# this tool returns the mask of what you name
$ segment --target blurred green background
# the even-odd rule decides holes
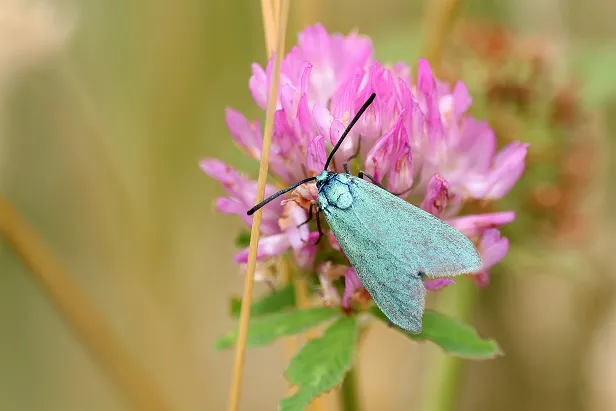
[[[225,407],[233,357],[232,351],[214,352],[213,340],[234,325],[227,313],[229,296],[241,294],[243,275],[232,262],[241,219],[215,214],[212,204],[223,189],[199,170],[198,161],[205,157],[218,157],[251,174],[258,166],[235,149],[224,121],[224,107],[231,106],[253,119],[264,114],[252,103],[248,87],[251,62],[266,62],[259,1],[227,1],[93,0],[49,2],[0,0],[0,190],[26,217],[136,356],[152,374],[177,410],[221,410]],[[500,22],[526,36],[548,39],[553,49],[554,77],[576,78],[580,101],[591,125],[576,142],[595,148],[569,167],[591,168],[578,196],[586,234],[555,246],[560,231],[516,233],[518,243],[534,242],[534,255],[521,247],[513,249],[488,289],[479,294],[473,323],[482,335],[496,338],[507,355],[494,361],[465,363],[456,410],[616,410],[616,302],[613,240],[614,161],[610,161],[616,128],[616,3],[608,0],[462,1],[459,22]],[[128,410],[121,397],[76,339],[12,249],[0,242],[0,410]],[[378,59],[415,64],[425,36],[426,1],[302,0],[292,2],[287,46],[305,25],[320,22],[331,32],[348,32],[354,29],[372,37]],[[362,348],[360,389],[365,410],[409,410],[421,399],[434,347],[415,344],[378,326],[370,332]],[[246,410],[271,410],[285,393],[283,344],[248,352],[241,407]],[[515,135],[521,140],[534,141],[532,126]],[[561,134],[545,134],[547,139],[563,138]],[[255,293],[268,291],[260,283]]]

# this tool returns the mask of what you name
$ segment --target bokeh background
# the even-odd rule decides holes
[[[215,156],[254,176],[258,166],[235,149],[224,122],[224,107],[231,106],[252,118],[263,115],[252,102],[247,88],[251,62],[265,63],[262,21],[258,1],[144,0],[21,1],[0,0],[0,192],[20,210],[115,330],[131,352],[155,378],[163,393],[178,410],[220,410],[225,408],[233,351],[214,352],[213,340],[234,325],[228,313],[228,297],[241,295],[243,275],[232,262],[240,219],[215,213],[212,204],[222,189],[199,170],[198,160]],[[441,77],[467,80],[475,97],[476,114],[488,118],[501,138],[530,141],[529,174],[504,206],[518,210],[519,220],[511,226],[512,250],[494,276],[489,289],[474,293],[466,312],[482,336],[496,338],[507,355],[492,361],[457,363],[458,387],[453,389],[453,410],[615,410],[616,406],[616,280],[614,244],[614,133],[616,129],[616,3],[608,0],[462,0],[443,54]],[[0,410],[64,411],[79,410],[129,410],[112,384],[80,344],[20,259],[5,242],[0,241]],[[347,33],[354,29],[372,37],[378,59],[416,63],[430,34],[429,7],[439,1],[298,0],[292,3],[287,45],[305,25],[320,22],[330,31]],[[417,345],[377,325],[363,343],[359,371],[361,398],[364,410],[430,409],[425,400],[439,350],[428,344]],[[287,358],[282,343],[269,348],[248,351],[242,405],[244,410],[273,410],[287,388],[282,375]],[[336,410],[336,395],[327,396],[328,408]],[[262,294],[268,290],[261,284],[254,292]],[[448,289],[439,298],[446,301]]]

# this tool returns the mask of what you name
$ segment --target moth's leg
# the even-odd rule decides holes
[[[321,212],[320,208],[317,208],[316,221],[317,219],[317,228],[319,235],[319,236],[313,245],[317,245],[320,241],[323,236],[325,235],[322,229],[321,224],[320,216]]]
[[[364,179],[364,177],[366,177],[370,180],[376,185],[385,190],[389,192],[388,190],[373,177],[369,174],[363,171],[359,171],[358,176],[359,178]],[[408,192],[412,189],[412,186],[407,189],[400,192],[390,192],[390,193],[395,195],[398,196],[404,194]]]
[[[267,278],[264,281],[268,287],[269,287],[271,292],[274,293],[276,292],[276,287],[274,283],[271,279]]]
[[[351,174],[350,173],[348,166],[348,163],[359,156],[360,152],[361,143],[361,139],[359,139],[357,149],[355,153],[344,161],[343,166],[344,169],[347,174]]]
[[[308,223],[312,220],[313,216],[313,208],[319,207],[317,203],[313,201],[310,206],[309,209],[309,214],[307,220],[297,226],[297,228],[298,228]]]
[[[322,229],[321,222],[320,218],[321,210],[317,203],[313,202],[311,205],[308,220],[300,225],[300,226],[306,223],[312,219],[313,214],[313,205],[316,210],[317,232],[318,230],[319,236],[315,242],[309,245],[316,245],[320,242],[321,238],[325,235]],[[304,240],[303,240],[306,244],[308,242]]]
[[[361,170],[360,170],[358,174],[358,176],[360,179],[364,179],[364,177],[366,177],[373,182],[373,183],[381,188],[385,189],[374,177],[367,173]]]

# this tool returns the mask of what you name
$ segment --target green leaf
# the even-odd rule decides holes
[[[246,346],[250,348],[268,345],[276,339],[283,336],[298,334],[319,324],[330,319],[340,313],[339,308],[323,307],[317,307],[303,310],[295,309],[265,315],[252,319],[249,324],[248,329],[248,333]],[[237,328],[218,339],[215,345],[216,349],[222,349],[227,348],[233,345],[237,338]]]
[[[242,230],[237,236],[235,241],[236,245],[240,248],[245,248],[249,246],[250,244],[250,240],[251,232],[247,230]]]
[[[282,400],[279,405],[279,411],[302,411],[318,395],[331,389],[342,382],[345,374],[351,368],[358,331],[355,317],[349,317],[343,316],[329,326],[321,337],[309,341],[303,347],[292,359],[285,373],[286,378],[290,383],[299,387],[298,391],[293,395]]]
[[[251,305],[251,316],[259,316],[280,311],[286,308],[295,306],[295,292],[293,284],[290,284],[280,289],[276,290],[271,294],[265,296]],[[231,299],[231,315],[236,318],[239,317],[241,309],[241,299]]]
[[[412,339],[418,341],[431,341],[439,346],[446,352],[451,355],[465,358],[480,359],[486,359],[493,358],[502,354],[495,340],[481,339],[472,326],[461,322],[456,319],[434,311],[428,310],[423,314],[422,327],[422,332],[418,334],[414,334],[401,329],[397,327],[395,329]],[[374,306],[370,310],[371,314],[383,322],[388,323],[387,317],[382,313],[378,307]]]

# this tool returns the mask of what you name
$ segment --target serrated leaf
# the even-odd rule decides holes
[[[290,284],[280,289],[276,290],[272,293],[263,297],[259,300],[253,303],[251,307],[251,316],[259,316],[280,311],[286,308],[295,306],[295,290],[293,285]],[[231,316],[238,318],[241,310],[241,299],[231,299]]]
[[[342,316],[329,326],[321,337],[309,341],[303,347],[292,359],[285,373],[287,380],[292,384],[298,386],[298,390],[295,394],[280,401],[279,411],[302,411],[318,395],[329,390],[342,383],[345,374],[351,368],[358,333],[355,317]]]
[[[268,345],[276,339],[285,336],[298,334],[319,324],[332,318],[340,313],[340,309],[328,307],[317,307],[303,310],[296,309],[284,311],[265,315],[251,319],[248,328],[248,332],[246,346],[250,348]],[[215,345],[216,349],[222,349],[227,348],[233,345],[237,338],[237,328],[218,339]]]
[[[503,354],[494,340],[488,339],[483,339],[478,335],[473,327],[456,319],[434,311],[426,310],[423,316],[422,323],[422,332],[418,334],[414,334],[401,329],[395,326],[395,329],[410,338],[417,341],[430,341],[438,345],[446,352],[451,355],[465,358],[480,359],[489,359]],[[374,306],[370,310],[371,314],[383,322],[388,323],[387,317],[382,313],[378,307]]]

